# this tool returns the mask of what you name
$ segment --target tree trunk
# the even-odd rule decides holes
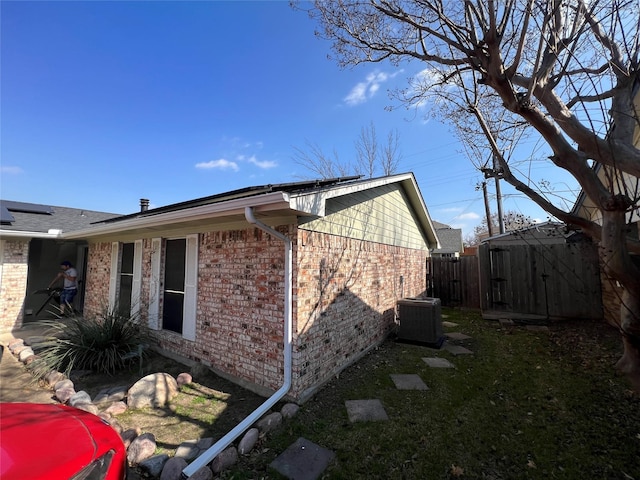
[[[620,328],[624,349],[623,355],[615,366],[623,373],[628,376],[636,391],[640,391],[640,291],[633,292],[626,288],[622,295],[622,301],[620,309]]]
[[[624,348],[623,355],[615,366],[627,376],[632,383],[635,390],[640,391],[640,260],[629,254],[626,244],[626,230],[624,201],[617,205],[615,196],[610,205],[611,209],[602,210],[603,218],[601,249],[604,269],[613,278],[618,281],[623,288],[621,299],[619,327]]]

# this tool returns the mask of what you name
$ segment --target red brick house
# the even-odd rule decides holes
[[[88,242],[84,307],[84,316],[95,315],[108,306],[140,318],[161,350],[209,367],[217,373],[266,396],[282,385],[285,375],[290,375],[289,397],[300,401],[309,397],[322,384],[384,340],[395,325],[396,302],[400,298],[419,295],[425,292],[425,264],[431,248],[437,247],[437,236],[413,174],[404,174],[361,181],[356,177],[253,187],[113,218],[64,235],[68,239]],[[282,358],[290,348],[289,367]]]

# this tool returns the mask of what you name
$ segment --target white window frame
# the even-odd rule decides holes
[[[195,341],[196,336],[198,270],[198,248],[199,234],[194,234],[183,237],[167,238],[172,239],[185,238],[185,268],[182,337],[190,341]],[[162,238],[152,238],[151,269],[149,313],[149,328],[156,330],[162,330],[162,325],[160,311],[160,300],[163,294],[162,284],[163,242]]]

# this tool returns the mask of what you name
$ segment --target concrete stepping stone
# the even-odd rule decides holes
[[[451,340],[455,340],[459,341],[471,339],[472,337],[468,335],[458,332],[451,332],[444,335]]]
[[[472,354],[474,353],[470,350],[464,347],[457,345],[445,345],[444,348],[446,350],[455,356]]]
[[[304,438],[300,437],[271,463],[270,467],[276,470],[282,475],[288,479],[293,480],[315,480],[320,477],[329,464],[335,459],[335,453],[329,450],[319,446]]]
[[[443,327],[448,328],[454,328],[458,326],[458,324],[453,322],[447,321],[443,321],[442,324]]]
[[[419,375],[415,374],[391,374],[390,376],[395,385],[397,389],[402,390],[429,390],[428,386],[422,380]]]
[[[378,399],[367,399],[365,400],[351,400],[345,401],[345,404],[350,422],[367,421],[383,421],[390,420],[380,400]]]
[[[449,360],[443,358],[435,357],[423,357],[422,359],[429,367],[436,368],[456,368]]]

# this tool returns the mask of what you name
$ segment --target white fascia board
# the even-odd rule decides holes
[[[0,237],[5,239],[10,238],[25,238],[56,239],[61,238],[62,231],[57,231],[54,233],[37,232],[31,231],[26,231],[6,230],[2,229],[0,232]]]
[[[138,217],[110,223],[96,225],[96,226],[63,234],[62,238],[84,238],[101,235],[112,234],[139,228],[152,228],[171,224],[194,221],[239,214],[244,215],[245,207],[252,207],[258,212],[263,212],[285,208],[289,208],[289,195],[284,192],[276,192],[266,194],[236,199],[163,213]]]

